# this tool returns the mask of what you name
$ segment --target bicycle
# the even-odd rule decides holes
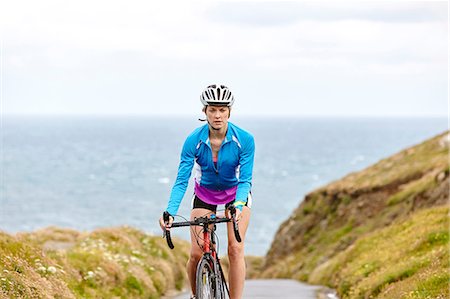
[[[215,234],[216,228],[216,224],[220,223],[233,222],[233,228],[235,237],[238,242],[241,242],[241,239],[235,214],[236,212],[235,208],[232,204],[228,209],[230,210],[231,218],[222,217],[218,217],[214,214],[207,216],[196,218],[192,221],[177,222],[173,222],[171,227],[198,226],[203,226],[203,239],[204,243],[202,248],[203,254],[197,266],[196,275],[196,299],[226,299],[226,293],[229,299],[229,290],[219,258],[216,249],[216,238]],[[169,248],[173,249],[174,247],[169,230],[165,230],[165,235]],[[168,222],[170,216],[168,212],[163,212],[163,221]]]

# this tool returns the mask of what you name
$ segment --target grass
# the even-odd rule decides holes
[[[138,230],[127,227],[102,229],[88,233],[84,233],[56,228],[50,228],[32,233],[22,234],[13,236],[0,232],[0,298],[158,298],[170,289],[181,289],[186,283],[186,277],[184,269],[188,256],[189,243],[176,241],[174,252],[169,249],[162,238],[148,235]]]
[[[355,244],[333,258],[323,267],[319,267],[311,276],[310,282],[331,284],[336,287],[343,298],[448,298],[449,294],[448,283],[450,278],[449,274],[448,229],[449,225],[448,218],[449,208],[441,207],[420,211],[407,220],[396,223],[384,229],[379,230],[365,236],[356,241]]]

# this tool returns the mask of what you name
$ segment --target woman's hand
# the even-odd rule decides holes
[[[165,232],[165,230],[170,230],[170,226],[171,227],[174,220],[175,219],[171,216],[169,216],[169,222],[167,223],[166,224],[162,216],[159,220],[159,222],[160,226],[163,232]]]
[[[236,223],[240,223],[239,222],[242,216],[242,211],[234,206],[233,205],[234,212]],[[232,215],[231,214],[231,206],[227,211],[227,217],[231,219]]]

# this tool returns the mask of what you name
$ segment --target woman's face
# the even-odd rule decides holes
[[[214,129],[218,130],[226,126],[227,125],[230,114],[230,108],[226,106],[207,106],[205,112],[209,123]]]

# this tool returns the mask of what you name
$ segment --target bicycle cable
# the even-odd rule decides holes
[[[191,232],[194,237],[199,248],[203,250],[203,246],[202,245],[201,246],[199,241],[202,240],[204,244],[205,240],[203,238],[202,234],[202,230],[195,230],[195,226],[191,226],[190,228]],[[207,229],[211,234],[212,232],[212,236],[216,241],[216,248],[215,250],[218,254],[220,251],[220,242],[219,235],[215,232],[217,231],[211,231],[209,227]],[[199,217],[195,217],[194,219],[205,217],[211,214],[213,214],[217,215],[217,212],[221,212],[227,210],[225,209],[222,209],[218,210],[214,213],[208,212],[204,214]],[[183,216],[181,215],[174,215],[173,218],[178,217],[182,219],[187,222],[189,222],[190,221]]]
[[[218,257],[220,250],[220,240],[219,236],[216,231],[214,231],[213,236],[216,240],[216,251]],[[226,211],[225,207],[224,209],[217,210],[216,213],[219,212],[224,212]],[[224,216],[226,217],[225,213]]]
[[[204,249],[202,245],[201,246],[199,240],[202,240],[204,244],[205,241],[202,236],[202,230],[196,230],[194,229],[196,228],[191,226],[191,230],[194,236],[195,236],[196,242],[200,249]],[[194,218],[194,220],[198,218],[206,217],[210,214],[212,214],[211,212],[207,212],[199,217]],[[209,231],[209,228],[206,229]]]
[[[199,240],[199,239],[203,239],[201,236],[201,231],[196,232],[195,229],[195,227],[191,226],[190,225],[190,229],[196,240],[197,245],[203,250],[203,247],[200,245]],[[175,217],[178,217],[184,220],[185,222],[189,222],[189,220],[183,216],[181,215],[176,215],[172,216],[174,219],[175,221]],[[203,215],[198,218],[204,217],[210,213],[207,213]],[[165,235],[162,236],[165,237]],[[196,219],[195,217],[194,219]]]

